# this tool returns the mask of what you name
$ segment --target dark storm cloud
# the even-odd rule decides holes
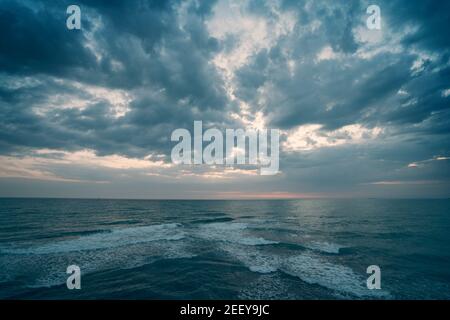
[[[445,117],[439,120],[437,116],[442,113],[442,117],[448,111],[450,99],[442,93],[449,88],[450,68],[447,67],[441,70],[432,71],[432,66],[428,66],[421,74],[411,77],[408,82],[402,88],[410,93],[404,97],[395,101],[396,105],[391,105],[391,110],[381,109],[382,114],[379,115],[380,120],[384,120],[401,124],[405,124],[420,123],[427,119],[434,121],[444,120]],[[429,126],[430,132],[435,130],[434,126]]]
[[[72,145],[70,141],[77,138],[79,134],[74,134],[65,128],[57,125],[59,124],[49,122],[47,118],[39,116],[33,111],[32,106],[47,103],[49,95],[60,94],[64,92],[71,92],[68,88],[52,81],[41,82],[37,79],[33,79],[39,82],[33,82],[29,85],[26,84],[27,80],[15,80],[20,83],[20,87],[3,87],[0,92],[0,118],[1,152],[13,151],[18,147],[57,148],[66,147],[70,149]],[[12,82],[11,78],[7,78]]]
[[[369,126],[386,125],[419,124],[427,119],[442,122],[442,118],[438,119],[438,113],[449,108],[448,98],[441,93],[450,87],[448,44],[444,26],[448,27],[448,16],[447,3],[441,7],[437,4],[425,1],[420,4],[400,2],[379,3],[386,26],[382,36],[388,41],[394,32],[403,34],[400,44],[405,46],[391,52],[382,52],[363,58],[356,54],[358,48],[364,49],[365,44],[357,41],[354,29],[358,27],[365,28],[365,4],[356,1],[333,3],[313,2],[307,10],[302,3],[284,1],[285,10],[296,10],[299,19],[292,33],[280,38],[270,50],[264,49],[254,55],[246,65],[236,72],[238,85],[237,95],[257,110],[263,110],[274,127],[288,128],[310,123],[323,124],[326,129],[333,130],[352,123],[361,123]],[[318,59],[320,51],[328,46],[332,49],[333,56],[322,60]],[[315,21],[321,22],[314,31],[304,33],[304,25],[310,25]],[[423,57],[419,54],[419,49],[435,56],[435,62]],[[411,25],[420,31],[412,35],[405,33]],[[271,16],[270,9],[256,11],[262,15]],[[418,70],[413,70],[414,63],[424,58]],[[288,63],[295,61],[294,70],[290,70]],[[409,93],[405,96],[398,96],[399,90]],[[430,15],[419,15],[421,9]],[[435,128],[429,123],[429,131]],[[414,52],[413,45],[417,48]]]
[[[370,61],[350,60],[340,62],[330,61],[303,64],[297,67],[293,76],[290,75],[284,60],[281,64],[268,62],[269,57],[260,58],[267,53],[260,53],[253,63],[238,72],[240,88],[238,92],[243,99],[249,99],[252,104],[263,108],[274,126],[288,128],[303,124],[314,123],[324,124],[330,129],[334,129],[350,124],[368,120],[367,110],[372,107],[383,108],[385,100],[396,93],[409,79],[411,65],[414,59],[410,56],[380,55]],[[262,107],[257,105],[257,89],[266,83],[264,79],[270,82],[271,88],[267,98],[268,103]]]
[[[206,23],[214,16],[216,1],[160,1],[80,0],[75,3],[68,1],[0,1],[0,155],[31,155],[37,149],[55,149],[73,151],[89,148],[99,155],[117,154],[141,158],[150,154],[171,154],[170,133],[177,128],[191,128],[194,120],[203,120],[205,127],[235,128],[243,125],[230,114],[238,113],[241,101],[250,107],[250,118],[261,110],[268,127],[290,130],[306,124],[320,124],[323,136],[344,126],[356,124],[366,128],[385,127],[382,134],[373,142],[290,152],[282,150],[280,164],[283,173],[278,177],[239,181],[238,187],[230,183],[225,189],[302,192],[365,191],[384,181],[449,181],[449,161],[430,161],[417,170],[408,168],[408,164],[450,154],[450,113],[450,39],[448,35],[450,3],[435,1],[378,1],[382,15],[382,31],[378,41],[360,39],[359,31],[368,32],[365,24],[368,1],[305,1],[279,0],[280,7],[275,10],[277,1],[251,1],[240,3],[240,12],[249,19],[260,17],[267,23],[268,39],[281,23],[280,13],[291,13],[294,18],[293,30],[273,37],[273,41],[257,47],[228,81],[212,60],[220,54],[229,55],[246,44],[253,51],[253,43],[243,43],[246,38],[235,32],[224,33],[223,38],[213,38]],[[150,182],[136,170],[128,179],[115,177],[115,169],[88,169],[54,164],[52,168],[40,168],[69,179],[120,181],[135,194],[149,194],[138,189],[162,183],[163,179],[152,177]],[[66,28],[66,9],[69,4],[79,4],[82,12],[82,31],[71,31]],[[235,28],[220,21],[227,13],[218,11],[219,28]],[[165,185],[163,193],[168,194],[179,185],[173,182]],[[121,191],[108,186],[104,194],[112,193],[119,196]],[[122,116],[116,115],[115,107],[128,107]],[[230,99],[227,81],[231,83],[236,100]],[[179,193],[192,188],[184,181]],[[192,191],[209,189],[198,183]],[[379,37],[375,30],[365,37]],[[52,187],[57,192],[64,181]],[[9,179],[0,189],[8,189]],[[85,195],[80,188],[75,194]]]
[[[89,69],[95,67],[96,63],[94,55],[83,45],[84,38],[82,32],[69,32],[65,27],[65,7],[62,2],[54,2],[52,6],[43,7],[41,3],[36,2],[24,3],[17,1],[11,1],[5,0],[0,5],[0,70],[10,73],[28,74],[45,73],[62,76],[78,68]],[[89,29],[89,23],[85,27]]]
[[[236,73],[237,90],[236,95],[250,105],[254,111],[263,111],[270,126],[288,129],[307,124],[321,124],[323,133],[352,124],[360,124],[369,128],[377,127],[387,128],[378,140],[368,145],[354,145],[296,153],[286,153],[282,155],[281,167],[287,174],[283,186],[290,190],[325,192],[339,189],[356,191],[376,187],[367,183],[378,181],[446,181],[450,178],[448,161],[430,162],[429,166],[415,171],[407,167],[415,159],[430,159],[438,155],[447,155],[450,151],[449,121],[450,99],[449,48],[447,30],[449,26],[449,5],[426,1],[412,2],[396,1],[378,2],[382,13],[382,39],[373,45],[359,40],[355,31],[359,28],[365,28],[367,2],[352,1],[346,2],[316,2],[282,1],[284,10],[296,13],[297,19],[293,32],[280,37],[273,47],[255,53]],[[253,13],[271,18],[273,14],[270,8],[261,6]],[[329,46],[333,55],[322,60],[318,59],[320,51]],[[319,21],[313,30],[305,32],[305,28],[312,25]],[[378,52],[369,52],[378,46],[382,49]],[[400,183],[398,188],[409,189]],[[370,53],[363,56],[359,52]]]
[[[100,154],[116,153],[138,156],[159,152],[166,152],[170,147],[169,138],[172,131],[179,127],[191,126],[194,119],[199,116],[205,122],[226,122],[224,113],[233,107],[225,93],[222,79],[210,61],[219,48],[219,42],[208,35],[203,20],[210,15],[214,2],[189,4],[183,12],[182,3],[175,1],[80,1],[82,16],[82,31],[69,31],[65,25],[67,2],[7,2],[0,4],[0,76],[5,84],[14,76],[36,79],[40,82],[30,87],[19,81],[17,86],[3,86],[0,91],[2,141],[0,147],[6,152],[22,147],[79,149],[92,148]],[[111,101],[104,99],[90,102],[82,109],[70,108],[71,98],[92,99],[85,86],[94,86],[113,89],[126,89],[132,97],[129,105],[130,111],[124,118],[111,117]],[[69,108],[42,111],[46,114],[36,114],[35,107],[48,105],[51,98],[63,94],[70,95],[67,102]]]
[[[380,5],[387,10],[384,11],[393,29],[403,28],[406,26],[411,26],[417,28],[414,32],[404,37],[403,44],[409,47],[418,46],[431,51],[449,52],[450,46],[450,38],[447,31],[449,27],[450,13],[450,3],[446,1],[420,0],[422,1],[381,1]]]
[[[96,34],[95,41],[104,56],[102,60],[107,76],[103,80],[109,85],[126,88],[135,88],[143,85],[155,89],[164,89],[172,99],[189,99],[200,108],[223,108],[226,101],[223,90],[221,80],[215,69],[208,64],[213,55],[218,49],[217,40],[209,36],[205,30],[204,19],[209,11],[209,6],[202,5],[188,8],[184,16],[180,13],[180,3],[173,1],[134,1],[120,2],[86,1],[86,5],[95,10],[104,25],[102,31]],[[113,63],[121,63],[120,70],[113,71]]]

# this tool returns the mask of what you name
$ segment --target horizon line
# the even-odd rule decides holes
[[[295,200],[449,200],[450,197],[374,197],[309,197],[287,198],[124,198],[102,197],[56,197],[48,196],[50,197],[32,196],[0,196],[0,199],[31,199],[54,200],[113,200],[136,201],[266,201],[273,200],[280,201],[284,200],[286,201]]]

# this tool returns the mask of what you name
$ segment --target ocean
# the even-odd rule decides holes
[[[427,200],[339,199],[230,201],[138,200],[25,199],[0,199],[0,299],[450,299],[450,200]],[[69,290],[66,285],[67,276],[66,270],[69,265],[78,265],[81,271],[81,290]],[[381,271],[381,289],[368,290],[366,281],[370,275],[366,271],[370,265],[378,265]]]

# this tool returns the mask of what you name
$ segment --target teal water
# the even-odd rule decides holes
[[[0,298],[29,299],[291,299],[450,299],[450,200],[304,200],[250,201],[170,201],[35,199],[0,199]],[[81,290],[68,290],[66,286],[66,267],[76,263],[81,269]],[[366,286],[366,267],[377,264],[381,269],[381,290],[369,290]]]

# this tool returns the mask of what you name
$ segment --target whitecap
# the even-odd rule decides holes
[[[326,242],[324,242],[315,241],[310,243],[304,244],[305,247],[309,249],[326,253],[335,254],[339,254],[340,250],[345,247],[338,244]]]
[[[312,254],[290,255],[279,255],[268,252],[260,247],[245,247],[241,245],[229,245],[222,248],[229,254],[246,266],[250,271],[263,274],[272,273],[278,271],[296,277],[309,284],[315,284],[328,289],[335,293],[336,297],[344,297],[347,295],[360,298],[364,297],[385,298],[390,297],[389,293],[383,290],[369,290],[366,285],[366,279],[352,270],[351,268],[340,264],[335,264]]]
[[[240,244],[248,246],[253,246],[275,244],[279,243],[276,241],[268,240],[263,238],[250,235],[246,230],[248,228],[247,224],[243,223],[211,223],[200,226],[196,235],[207,240],[220,241],[232,243]]]
[[[107,233],[102,233],[92,234],[69,240],[64,240],[27,248],[4,249],[2,252],[16,254],[50,254],[57,253],[103,249],[111,248],[141,243],[163,240],[171,241],[183,239],[185,235],[181,229],[179,224],[172,223],[170,224],[164,224],[143,226],[119,229],[114,229]]]
[[[343,293],[345,293],[359,297],[376,297],[380,298],[389,296],[388,292],[381,290],[370,290],[367,288],[365,279],[361,276],[357,274],[349,267],[337,264],[330,263],[312,255],[304,254],[290,257],[286,259],[281,267],[282,271],[293,276],[297,276],[302,280],[311,284],[315,284]]]

